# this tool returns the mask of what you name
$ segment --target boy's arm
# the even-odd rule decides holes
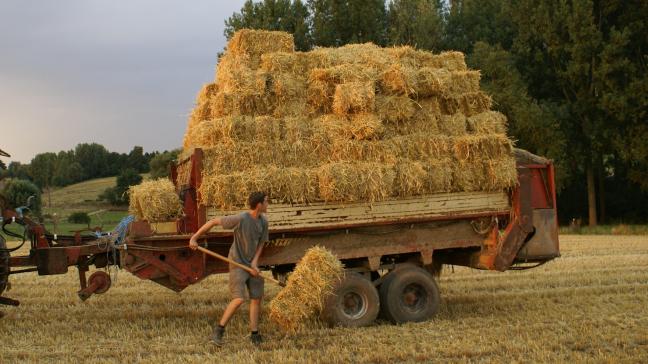
[[[251,263],[251,267],[257,271],[258,272],[259,272],[258,263],[259,258],[262,253],[264,246],[265,242],[269,241],[269,228],[267,223],[267,219],[265,223],[265,227],[264,225],[263,233],[253,259]]]
[[[205,223],[191,238],[189,244],[190,248],[195,250],[198,246],[197,240],[199,239],[201,235],[210,230],[215,226],[221,224],[221,220],[217,217]]]
[[[262,253],[264,245],[264,242],[260,242],[258,246],[253,259],[251,263],[251,268],[259,272],[258,263],[259,258]]]

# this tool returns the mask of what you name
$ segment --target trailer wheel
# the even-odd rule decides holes
[[[10,253],[6,249],[6,242],[4,238],[0,234],[0,296],[6,288],[8,282],[9,272],[9,265]]]
[[[343,280],[339,283],[334,292],[327,300],[324,305],[321,315],[322,320],[332,326],[356,327],[367,326],[374,322],[380,310],[380,302],[377,290],[371,281],[356,273],[347,272]]]
[[[408,265],[390,272],[380,287],[381,316],[394,323],[415,322],[425,321],[435,315],[439,308],[440,300],[440,296],[437,284],[431,274],[419,267],[412,265]]]

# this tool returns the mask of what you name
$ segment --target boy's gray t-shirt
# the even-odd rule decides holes
[[[260,243],[264,243],[269,240],[268,223],[267,218],[262,214],[259,218],[255,218],[248,212],[243,212],[236,215],[232,215],[221,218],[221,226],[225,229],[233,229],[234,241],[230,249],[228,257],[239,263],[250,266],[257,249]]]

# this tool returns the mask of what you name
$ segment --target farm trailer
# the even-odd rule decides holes
[[[271,271],[276,278],[284,280],[308,248],[317,245],[330,249],[345,264],[345,276],[325,305],[322,316],[328,323],[347,326],[362,326],[372,323],[378,315],[396,323],[425,320],[433,316],[439,307],[440,295],[435,279],[444,265],[457,265],[496,271],[533,268],[559,256],[558,230],[553,165],[550,161],[521,150],[516,150],[519,185],[510,191],[445,193],[367,203],[350,203],[272,204],[269,209],[270,238],[260,259],[260,267]],[[86,278],[89,267],[104,268],[115,265],[143,279],[150,280],[175,291],[180,291],[212,274],[228,272],[228,264],[187,248],[189,236],[210,218],[239,212],[220,210],[200,204],[203,152],[197,148],[192,155],[171,167],[171,176],[184,206],[184,215],[175,221],[156,223],[136,221],[129,224],[125,234],[118,238],[114,236],[53,235],[18,211],[8,210],[3,211],[3,230],[17,237],[24,236],[6,229],[11,222],[23,225],[31,246],[29,255],[13,256],[4,241],[0,239],[0,296],[5,289],[9,276],[35,270],[40,275],[65,274],[70,266],[77,266],[80,283],[79,297],[84,300],[92,295],[106,292],[111,284],[110,275],[100,269]],[[232,232],[215,228],[200,240],[200,245],[226,256],[232,242]],[[1,296],[1,303],[18,305],[18,301]]]

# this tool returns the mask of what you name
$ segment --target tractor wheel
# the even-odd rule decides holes
[[[326,301],[321,316],[322,319],[331,326],[358,327],[369,325],[375,321],[380,309],[380,303],[378,293],[375,287],[371,281],[356,273],[347,272],[343,280],[339,283],[334,292]]]
[[[6,288],[8,283],[9,271],[9,265],[10,253],[6,249],[6,242],[2,235],[0,235],[0,297]]]
[[[434,279],[431,274],[418,266],[411,265],[407,265],[390,272],[380,287],[381,316],[394,323],[415,322],[425,321],[435,315],[439,308],[440,302],[440,296],[438,287]]]

